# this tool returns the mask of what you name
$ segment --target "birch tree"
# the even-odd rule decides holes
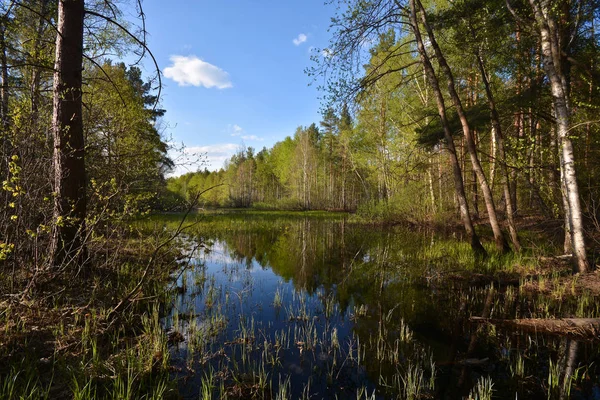
[[[571,115],[571,108],[569,96],[570,91],[566,68],[568,67],[564,60],[565,48],[566,44],[559,31],[559,24],[557,12],[564,11],[563,2],[557,4],[548,0],[529,0],[541,41],[542,55],[544,70],[549,81],[553,102],[557,135],[560,144],[561,160],[560,165],[562,182],[565,193],[565,211],[568,221],[571,240],[572,253],[576,263],[576,271],[581,273],[588,272],[590,268],[586,252],[584,236],[584,226],[576,172],[573,144],[571,139],[572,131],[570,123]],[[567,16],[563,14],[563,18]]]

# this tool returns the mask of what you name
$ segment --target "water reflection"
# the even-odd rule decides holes
[[[347,223],[344,219],[284,218],[233,218],[202,222],[189,237],[189,241],[205,243],[205,247],[193,254],[193,262],[177,280],[178,294],[165,324],[173,339],[173,354],[183,396],[187,398],[251,398],[436,398],[485,397],[491,388],[495,398],[567,398],[570,391],[580,398],[597,398],[598,378],[594,362],[599,354],[593,345],[532,334],[498,330],[490,325],[469,325],[469,315],[510,319],[530,312],[537,300],[515,292],[515,288],[472,287],[429,279],[432,273],[453,265],[434,263],[425,257],[423,249],[431,245],[433,236],[396,228],[382,229]],[[576,357],[584,347],[585,357]]]

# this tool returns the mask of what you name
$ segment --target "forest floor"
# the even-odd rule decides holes
[[[600,269],[598,263],[600,259],[600,232],[593,230],[588,230],[588,257],[590,264],[591,272],[582,274],[574,273],[574,263],[571,255],[560,254],[563,246],[564,237],[563,220],[545,220],[539,217],[521,218],[518,222],[518,229],[531,235],[531,239],[525,245],[530,249],[534,248],[541,243],[546,242],[555,249],[555,255],[541,254],[535,256],[538,266],[537,270],[531,271],[524,270],[520,271],[523,278],[530,278],[534,275],[552,278],[540,286],[540,280],[528,279],[524,284],[527,290],[545,293],[556,293],[558,286],[568,286],[573,288],[569,292],[574,298],[584,292],[588,292],[594,296],[600,295]]]
[[[489,259],[480,263],[475,262],[472,266],[440,271],[433,270],[431,275],[424,274],[424,279],[428,281],[434,280],[439,284],[454,284],[458,283],[462,286],[481,287],[493,284],[498,287],[514,286],[523,288],[530,293],[550,294],[573,298],[585,293],[595,296],[600,296],[600,238],[600,232],[588,230],[588,253],[591,269],[589,273],[574,273],[574,264],[571,255],[565,255],[563,251],[564,232],[561,219],[549,221],[539,216],[528,216],[517,219],[517,226],[523,251],[519,254],[511,253],[505,256],[499,256],[491,250]],[[409,222],[412,229],[432,230],[443,237],[457,238],[459,243],[464,229],[458,220],[451,223],[433,223],[416,226]],[[486,219],[481,217],[476,225],[482,239],[491,239],[492,233]],[[453,256],[460,262],[460,256]],[[487,242],[488,248],[493,244]],[[445,246],[453,246],[447,242]]]
[[[106,242],[88,247],[92,260],[82,271],[54,271],[49,269],[23,272],[14,276],[14,286],[2,288],[0,298],[0,398],[43,399],[82,398],[125,398],[127,393],[136,398],[144,396],[149,399],[168,398],[177,391],[170,386],[167,340],[159,321],[159,304],[165,300],[165,287],[175,263],[176,254],[167,250],[158,256],[151,254],[149,243],[136,239],[128,241],[127,245]],[[155,263],[149,267],[147,263],[152,257]],[[129,296],[123,306],[118,306]],[[138,290],[134,289],[143,280]]]

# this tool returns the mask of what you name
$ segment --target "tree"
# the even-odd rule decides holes
[[[119,193],[112,202],[118,211],[131,211],[146,207],[152,206],[158,193],[164,185],[164,175],[173,165],[167,154],[167,146],[160,134],[160,118],[166,110],[152,108],[156,100],[150,93],[151,88],[149,84],[142,81],[140,68],[134,67],[127,68],[123,63],[114,65],[109,61],[100,66],[89,66],[86,72],[87,87],[84,96],[85,109],[84,116],[86,123],[84,129],[86,144],[86,166],[89,179],[98,190],[100,186],[104,186],[104,196]],[[90,196],[88,207],[88,213],[94,205]]]
[[[350,160],[350,149],[349,142],[352,135],[353,125],[352,117],[351,117],[347,103],[344,103],[341,110],[339,121],[339,139],[338,137],[341,163],[341,207],[344,211],[348,211],[347,187],[348,175]]]
[[[321,146],[321,151],[324,155],[326,161],[323,165],[324,171],[324,178],[327,177],[323,187],[326,187],[324,196],[329,207],[334,207],[334,181],[335,173],[334,169],[336,149],[336,138],[338,131],[339,119],[332,107],[328,107],[324,112],[322,121],[320,123],[322,130]]]
[[[84,18],[85,13],[84,0],[59,0],[55,61],[53,113],[52,119],[54,143],[53,163],[54,167],[54,223],[51,244],[50,261],[54,266],[73,263],[79,265],[84,261],[86,256],[84,244],[85,233],[86,197],[85,148],[83,130],[82,107],[83,34]]]
[[[295,175],[300,199],[305,210],[311,209],[313,205],[313,200],[311,195],[314,189],[314,175],[317,165],[317,161],[315,145],[315,140],[318,135],[318,131],[314,125],[313,128],[308,128],[298,127],[296,131],[294,139],[296,146],[294,157],[294,164],[297,166]]]
[[[510,248],[503,235],[497,217],[493,195],[478,156],[474,135],[463,107],[462,102],[456,90],[452,72],[440,47],[438,44],[433,30],[427,19],[426,12],[420,0],[416,0],[421,12],[421,20],[427,32],[429,40],[441,69],[446,77],[447,87],[461,124],[468,151],[474,171],[480,184],[483,193],[489,220],[493,231],[497,248],[504,253],[509,252]]]
[[[417,44],[418,51],[430,85],[433,89],[436,100],[439,115],[446,140],[446,145],[449,152],[452,166],[456,193],[458,199],[460,212],[466,232],[470,239],[472,248],[475,254],[483,255],[487,254],[481,243],[477,234],[474,229],[465,193],[463,180],[459,162],[457,157],[451,130],[448,120],[445,103],[436,75],[428,55],[420,32],[418,19],[417,18],[418,12],[416,0],[410,0],[410,17],[411,25]]]
[[[553,102],[556,128],[561,150],[561,174],[565,191],[566,205],[565,211],[569,226],[572,250],[576,265],[577,272],[584,273],[590,269],[585,246],[583,219],[576,173],[574,151],[571,136],[571,108],[569,95],[570,91],[568,76],[568,62],[565,58],[567,41],[560,31],[559,18],[569,18],[569,4],[563,0],[556,4],[547,0],[529,0],[540,36],[544,69],[549,81]]]
[[[495,18],[488,14],[483,17],[473,14],[473,3],[467,3],[464,9],[463,19],[467,19],[467,34],[472,37],[471,49],[477,64],[485,91],[485,95],[489,106],[492,129],[492,166],[490,169],[490,181],[493,182],[493,178],[496,159],[496,152],[500,161],[500,165],[502,184],[502,191],[506,207],[506,214],[510,236],[513,246],[516,251],[520,251],[520,244],[517,233],[514,217],[516,206],[513,202],[513,198],[510,193],[510,183],[505,146],[505,139],[495,97],[493,93],[485,62],[484,53],[484,43],[488,42],[487,34],[496,30],[501,21],[492,25],[490,20]],[[474,27],[474,19],[478,20],[482,26]],[[491,25],[491,27],[485,26],[486,23]],[[494,186],[491,182],[489,186]]]

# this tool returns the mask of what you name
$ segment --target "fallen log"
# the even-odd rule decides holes
[[[600,338],[600,318],[575,318],[543,319],[534,318],[524,319],[494,319],[478,317],[470,317],[470,321],[476,323],[489,323],[500,327],[515,328],[531,332],[541,333],[554,335],[580,337],[587,338]]]

